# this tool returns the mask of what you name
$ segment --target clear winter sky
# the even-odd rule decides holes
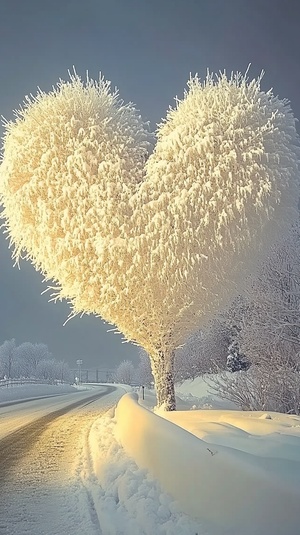
[[[257,76],[263,68],[266,73],[263,80],[264,90],[273,87],[275,93],[290,100],[295,114],[300,120],[300,0],[0,0],[0,113],[8,119],[13,117],[11,111],[19,106],[26,94],[35,93],[37,85],[46,91],[61,78],[66,79],[68,70],[75,66],[78,74],[84,76],[87,69],[91,77],[98,77],[99,70],[118,88],[124,101],[133,101],[155,128],[176,95],[181,96],[190,72],[204,77],[207,70],[245,71],[249,63],[253,64],[249,75]],[[48,304],[46,295],[40,295],[44,287],[41,276],[27,263],[21,263],[21,271],[13,267],[6,241],[0,235],[0,342],[15,336],[17,343],[27,341],[47,343],[55,357],[64,359],[73,367],[77,358],[83,358],[84,367],[113,367],[123,359],[137,359],[137,350],[133,345],[121,343],[121,337],[106,332],[109,327],[96,318],[89,316],[71,321],[63,328],[63,323],[69,312],[66,304]]]

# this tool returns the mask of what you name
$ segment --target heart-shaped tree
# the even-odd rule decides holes
[[[40,91],[36,97],[27,98],[22,109],[16,112],[16,120],[5,124],[4,155],[0,170],[0,191],[6,228],[14,248],[13,256],[17,259],[23,254],[49,279],[57,283],[52,298],[69,300],[74,314],[83,312],[96,314],[116,325],[126,338],[142,346],[150,354],[159,405],[171,410],[175,408],[173,377],[174,350],[206,319],[234,293],[265,251],[296,214],[299,188],[298,172],[299,150],[294,118],[288,103],[260,90],[260,79],[250,82],[239,74],[227,78],[225,74],[216,77],[209,75],[203,84],[196,78],[190,80],[183,100],[176,103],[158,129],[156,146],[152,152],[154,138],[132,105],[125,105],[103,80],[82,82],[76,74],[66,83],[61,81],[48,95]]]

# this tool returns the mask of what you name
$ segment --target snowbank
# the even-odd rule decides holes
[[[99,522],[101,533],[109,535],[208,535],[202,528],[202,523],[193,519],[181,512],[173,498],[162,489],[160,483],[151,476],[149,472],[138,467],[134,459],[129,457],[120,443],[116,438],[116,420],[113,410],[96,420],[92,426],[88,439],[85,443],[85,448],[80,472],[82,481],[87,490],[89,498],[93,505],[93,510]]]
[[[250,413],[214,411],[187,411],[163,414],[164,418],[153,413],[138,404],[137,394],[126,394],[119,402],[116,410],[117,430],[118,436],[128,455],[134,458],[139,467],[147,469],[178,502],[182,510],[205,523],[212,534],[263,535],[296,535],[299,531],[300,478],[300,418],[281,415],[281,421],[272,427],[272,415],[264,415],[260,413]],[[280,427],[286,431],[286,440],[283,435],[275,455],[282,453],[281,457],[274,456],[269,459],[268,448],[260,438],[278,433]],[[247,435],[253,434],[253,442],[256,446],[256,454],[239,449],[239,442],[247,442]],[[203,440],[210,434],[218,437],[216,444]],[[231,446],[223,445],[220,436],[230,437]],[[257,443],[261,442],[261,452]],[[294,458],[289,457],[292,450]],[[198,429],[197,436],[194,428]],[[183,427],[190,428],[190,432]]]

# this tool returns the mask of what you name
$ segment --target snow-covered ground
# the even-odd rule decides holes
[[[270,413],[251,413],[234,410],[197,410],[184,410],[207,403],[212,408],[223,403],[209,394],[202,380],[198,379],[193,382],[187,382],[178,389],[184,399],[177,404],[181,411],[155,414],[144,407],[155,407],[155,396],[147,391],[144,402],[139,394],[139,404],[134,395],[128,394],[121,399],[114,415],[108,415],[95,423],[90,434],[90,450],[92,454],[94,479],[92,485],[95,500],[99,505],[99,516],[108,519],[104,531],[108,535],[124,534],[205,535],[300,535],[299,505],[300,501],[300,417]]]
[[[154,414],[155,398],[153,392],[147,390],[144,401],[140,393],[129,393],[122,397],[116,409],[112,408],[92,424],[78,454],[74,476],[78,484],[84,487],[89,500],[79,499],[82,517],[87,516],[87,509],[92,507],[99,531],[90,531],[87,524],[86,534],[122,535],[300,535],[300,417],[275,413],[254,413],[233,410],[210,394],[201,379],[191,382],[187,382],[177,389],[179,411],[175,412]],[[205,410],[196,410],[202,406],[210,407]]]

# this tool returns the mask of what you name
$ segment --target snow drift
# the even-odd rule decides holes
[[[300,484],[300,458],[294,462],[277,458],[270,459],[259,455],[255,455],[226,446],[212,446],[184,429],[174,425],[182,413],[164,413],[174,422],[168,421],[140,406],[136,394],[125,394],[118,403],[116,413],[118,437],[129,456],[134,458],[140,468],[146,468],[178,502],[184,512],[207,523],[217,533],[252,535],[256,534],[291,535],[298,533],[299,521]],[[210,418],[220,411],[208,411]],[[236,429],[237,435],[244,432],[240,429]],[[267,421],[261,418],[262,425]],[[236,417],[242,413],[236,412]]]

